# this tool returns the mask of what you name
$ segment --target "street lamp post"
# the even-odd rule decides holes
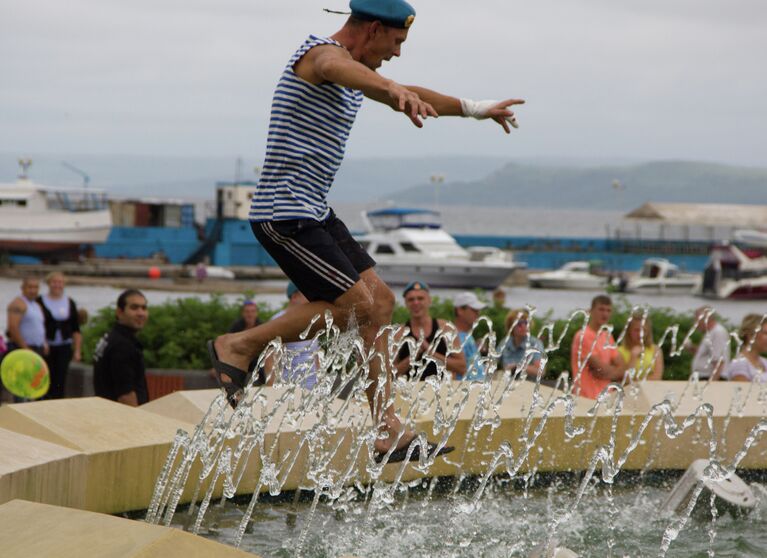
[[[445,180],[445,176],[441,174],[433,174],[430,178],[431,183],[434,184],[435,209],[437,211],[439,211],[439,187]]]

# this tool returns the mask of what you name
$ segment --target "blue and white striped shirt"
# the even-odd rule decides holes
[[[290,59],[277,85],[273,98],[265,159],[257,188],[251,201],[249,216],[250,221],[265,221],[309,218],[323,221],[328,215],[327,194],[343,159],[346,142],[363,99],[361,91],[330,83],[314,85],[298,77],[293,70],[294,65],[304,54],[317,45],[331,44],[343,48],[339,43],[331,39],[311,35]]]

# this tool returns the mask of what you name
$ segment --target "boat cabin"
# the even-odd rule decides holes
[[[416,208],[386,208],[363,213],[363,221],[369,230],[388,231],[402,228],[419,229],[441,229],[440,214],[432,210]]]
[[[43,186],[27,180],[21,180],[16,183],[0,185],[0,209],[11,209],[15,212],[27,210],[31,213],[39,213],[51,211],[79,212],[98,211],[107,209],[107,197],[105,191],[77,188],[59,188]]]
[[[360,243],[374,258],[378,256],[396,256],[410,258],[462,258],[470,260],[471,256],[441,226],[438,212],[422,209],[389,208],[362,213],[362,220],[368,232],[357,239]]]
[[[658,258],[650,258],[645,261],[641,270],[639,276],[643,278],[653,279],[662,278],[671,278],[678,277],[680,272],[678,267],[667,260]]]

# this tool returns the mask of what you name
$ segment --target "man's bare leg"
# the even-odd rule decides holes
[[[414,436],[413,431],[401,432],[402,426],[394,411],[393,405],[384,406],[389,399],[392,374],[388,367],[388,335],[377,336],[380,327],[390,325],[394,303],[394,295],[372,268],[363,272],[359,281],[332,304],[320,301],[292,307],[281,316],[258,326],[238,333],[219,336],[214,343],[219,360],[245,371],[252,359],[263,350],[272,339],[279,337],[285,342],[297,341],[315,315],[330,311],[334,320],[342,329],[347,327],[350,316],[354,316],[367,351],[374,345],[379,356],[371,361],[369,377],[372,381],[366,392],[374,422],[381,423],[390,436],[375,442],[375,449],[380,452],[388,451],[392,444],[397,442],[397,449],[408,445]],[[386,381],[381,394],[376,398],[379,375],[385,371]],[[317,320],[309,335],[324,327],[324,320]],[[223,381],[231,381],[226,375],[221,374]]]
[[[237,333],[221,335],[215,339],[214,344],[219,360],[247,372],[250,361],[263,350],[271,340],[280,337],[283,342],[291,342],[299,340],[301,334],[316,315],[323,315],[327,311],[331,312],[335,322],[344,328],[348,320],[350,310],[322,301],[318,301],[289,308],[283,315],[252,328]],[[318,320],[309,335],[324,327],[324,320]]]
[[[387,452],[392,444],[396,444],[396,449],[407,447],[415,436],[413,431],[405,430],[395,412],[394,405],[389,402],[393,377],[389,352],[389,332],[378,335],[381,327],[390,325],[394,304],[394,295],[372,268],[361,273],[361,279],[366,286],[372,299],[377,302],[377,311],[368,324],[360,325],[360,332],[367,350],[374,346],[377,357],[370,360],[369,378],[371,382],[366,391],[373,421],[381,425],[388,434],[387,438],[376,442],[375,449],[380,452]],[[378,381],[382,376],[386,379],[383,388],[379,393]]]

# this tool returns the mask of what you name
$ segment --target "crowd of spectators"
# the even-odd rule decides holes
[[[407,285],[402,294],[408,320],[397,329],[394,338],[398,351],[394,357],[394,373],[419,381],[437,375],[441,366],[453,380],[483,381],[495,378],[508,371],[539,382],[546,374],[547,348],[534,327],[528,308],[506,309],[506,294],[501,288],[494,291],[489,305],[481,300],[475,292],[463,291],[452,297],[452,321],[431,316],[432,300],[429,284],[416,280]],[[593,297],[584,323],[575,330],[570,347],[569,377],[573,392],[583,397],[595,398],[610,384],[664,379],[664,352],[653,336],[652,320],[647,309],[632,311],[619,331],[612,322],[613,304],[608,295]],[[69,365],[82,359],[82,337],[80,330],[88,315],[64,294],[66,279],[59,271],[46,276],[47,294],[40,294],[40,280],[31,276],[22,279],[20,293],[7,306],[7,331],[0,338],[0,356],[20,347],[39,353],[47,362],[52,385],[45,398],[51,399],[64,397]],[[682,349],[693,354],[690,374],[703,381],[767,382],[767,314],[747,314],[736,331],[729,332],[709,306],[695,310],[694,327],[700,342],[692,343],[689,333]],[[128,290],[118,296],[114,327],[99,341],[94,352],[94,388],[97,395],[132,405],[139,405],[148,399],[142,349],[136,336],[148,320],[147,300],[140,291]],[[296,381],[309,390],[317,384],[319,346],[315,338],[286,345],[278,360],[270,357],[260,369],[257,383],[273,385],[275,381]],[[477,335],[478,325],[489,310],[506,312],[503,337],[491,348],[488,335]],[[258,305],[252,300],[243,301],[239,317],[229,331],[239,331],[259,325]],[[291,282],[287,289],[288,306],[306,304],[306,299]]]
[[[421,281],[413,281],[406,288],[402,295],[410,318],[400,329],[399,339],[408,335],[414,339],[418,348],[415,358],[410,356],[409,345],[404,345],[395,359],[397,373],[420,379],[436,374],[436,362],[442,362],[453,379],[475,381],[496,377],[505,371],[519,372],[533,381],[545,375],[545,343],[532,332],[529,310],[522,308],[509,309],[505,321],[505,335],[492,352],[497,358],[491,358],[486,336],[473,335],[487,305],[472,292],[461,292],[453,297],[453,321],[438,320],[430,315],[431,298],[429,286]],[[570,364],[569,375],[573,392],[583,397],[595,398],[611,383],[619,383],[664,380],[664,353],[653,335],[652,320],[647,309],[632,311],[620,332],[612,325],[613,303],[608,295],[597,295],[591,302],[585,323],[575,332],[570,347]],[[711,307],[703,306],[695,311],[695,331],[700,332],[698,343],[693,343],[689,334],[683,349],[693,354],[690,375],[701,381],[740,381],[767,382],[767,314],[747,314],[736,332],[728,332]],[[491,304],[497,309],[505,305],[505,292],[496,289],[493,293]]]

